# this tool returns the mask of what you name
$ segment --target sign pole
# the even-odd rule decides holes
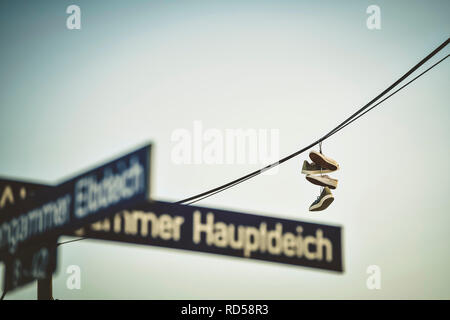
[[[37,300],[53,300],[52,291],[52,275],[49,275],[49,276],[43,279],[39,279],[37,282]]]

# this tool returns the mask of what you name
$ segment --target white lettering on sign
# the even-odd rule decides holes
[[[114,216],[113,222],[113,226],[110,225],[109,219],[107,219],[91,224],[91,229],[95,231],[112,232],[116,234],[122,234],[145,237],[158,238],[158,237],[164,240],[170,240],[179,241],[181,237],[181,227],[185,220],[183,216],[172,216],[167,214],[163,214],[159,216],[151,212],[147,212],[135,210],[136,211],[124,211]],[[122,219],[124,222],[124,226],[122,229]],[[83,235],[83,232],[78,234]]]
[[[64,232],[61,228],[75,221],[71,221],[102,213],[106,209],[110,209],[114,205],[134,198],[140,195],[144,198],[148,181],[146,177],[146,167],[140,163],[140,156],[135,153],[73,179],[53,189],[55,195],[48,200],[49,193],[35,204],[29,203],[32,207],[21,212],[21,208],[14,209],[6,220],[0,219],[0,252],[7,249],[13,255],[16,251],[19,243],[25,242],[36,236],[57,236],[58,232]],[[146,150],[142,149],[136,152],[145,153],[144,157],[147,162],[150,148],[146,146]],[[26,191],[20,191],[20,197],[26,197]],[[10,200],[9,191],[5,199]],[[79,227],[75,222],[74,227]],[[96,176],[101,175],[101,179]]]
[[[144,190],[144,169],[137,159],[132,158],[130,167],[117,174],[113,174],[111,170],[105,170],[104,178],[98,182],[95,176],[89,176],[79,179],[75,184],[75,217],[82,218],[99,210],[106,208],[119,202],[119,201],[129,199]]]
[[[229,224],[214,221],[214,214],[210,212],[206,216],[206,222],[202,223],[201,214],[198,210],[194,212],[193,225],[193,242],[197,244],[201,242],[202,234],[206,235],[206,244],[210,246],[215,246],[223,248],[229,247],[238,250],[242,250],[245,257],[250,257],[253,252],[268,253],[274,255],[284,255],[288,257],[304,257],[309,260],[317,260],[321,261],[325,258],[327,262],[332,262],[332,244],[330,240],[323,237],[323,231],[317,228],[315,237],[314,235],[302,236],[303,229],[300,225],[296,228],[297,234],[287,232],[283,233],[283,227],[282,223],[277,223],[274,230],[268,230],[266,222],[260,223],[259,228],[248,226]]]
[[[57,200],[48,202],[18,217],[3,223],[0,227],[0,248],[8,246],[10,252],[14,253],[19,242],[25,241],[32,236],[39,234],[56,227],[66,224],[70,219],[70,211],[71,197],[69,193],[58,198]]]

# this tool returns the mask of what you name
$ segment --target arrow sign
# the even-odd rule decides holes
[[[196,251],[250,259],[262,260],[300,266],[343,272],[341,227],[278,218],[209,208],[168,203],[156,201],[147,203],[132,210],[125,210],[109,218],[77,231],[74,235],[83,236],[91,238]]]
[[[40,184],[19,181],[15,180],[0,178],[0,215],[2,215],[9,208],[10,208],[19,202],[29,199],[37,193],[39,192],[52,190],[50,189],[53,187]]]

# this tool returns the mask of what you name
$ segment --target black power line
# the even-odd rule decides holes
[[[424,71],[401,87],[374,105],[355,118],[348,122],[344,125],[340,127],[336,130],[331,132],[327,137],[327,138],[345,127],[358,119],[377,106],[404,88],[429,71],[449,57],[450,55],[448,55],[443,58]],[[226,190],[255,176],[259,174],[258,172],[241,180],[222,189],[214,191],[214,192],[206,195],[202,197],[185,204],[189,205],[204,199],[215,194]],[[326,139],[325,137],[322,141]]]
[[[300,150],[289,155],[270,165],[264,167],[247,175],[237,179],[218,187],[189,198],[174,203],[177,204],[186,204],[188,205],[194,203],[230,188],[256,176],[295,157],[314,146],[320,143],[352,123],[400,91],[419,78],[449,57],[449,54],[418,75],[408,82],[393,92],[371,107],[370,106],[400,83],[426,62],[445,47],[449,44],[450,39],[447,40],[412,68],[400,78],[376,97],[336,127],[321,138]],[[62,242],[57,244],[58,246],[87,239],[88,238],[81,238]],[[6,289],[0,298],[0,300],[3,300],[6,294]]]
[[[404,80],[421,66],[425,63],[450,43],[450,38],[449,38],[424,58],[401,77],[368,103],[361,108],[321,138],[300,150],[293,153],[281,159],[280,160],[248,174],[242,177],[220,186],[194,196],[175,202],[177,204],[191,204],[206,198],[217,193],[225,190],[245,181],[258,175],[293,158],[323,141],[336,133],[358,118],[355,118],[374,103]],[[409,84],[408,83],[382,101],[385,100]],[[411,81],[411,82],[430,70],[429,69]],[[360,115],[361,116],[372,109],[372,108]],[[436,65],[444,60],[445,58],[436,64]]]
[[[449,57],[449,54],[398,89],[368,109],[366,109],[395,87],[431,58],[448,45],[450,39],[448,39],[427,56],[423,59],[396,81],[381,93],[341,123],[335,128],[321,138],[300,150],[297,151],[273,163],[253,172],[223,185],[174,203],[179,204],[190,204],[194,203],[239,184],[258,175],[295,157],[307,150],[320,143],[352,123],[395,94],[426,73]],[[57,244],[58,246],[87,239],[88,238],[81,238],[62,242]],[[3,300],[7,292],[5,289],[0,298],[0,300]]]
[[[333,134],[338,131],[342,129],[353,122],[358,119],[389,98],[401,90],[406,87],[420,77],[429,71],[449,57],[450,55],[448,55],[443,58],[421,73],[392,93],[374,105],[352,120],[341,127],[336,131],[331,134]]]
[[[63,244],[66,244],[79,241],[84,240],[89,238],[83,237],[83,238],[73,239],[75,240],[70,240],[59,243],[57,243],[57,246],[59,246]]]
[[[447,40],[426,57],[423,59],[392,85],[367,104],[352,115],[324,136],[315,142],[304,148],[274,163],[228,183],[219,187],[210,190],[189,198],[174,203],[177,204],[191,204],[223,191],[252,178],[280,164],[289,160],[314,146],[336,133],[361,117],[371,110],[397,93],[422,76],[449,57],[449,54],[421,73],[405,84],[365,111],[369,106],[397,85],[447,45],[450,41],[448,38]],[[64,244],[84,240],[88,238],[81,238],[79,239],[71,240],[59,243],[58,246]]]

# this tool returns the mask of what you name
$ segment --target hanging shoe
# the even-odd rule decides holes
[[[312,175],[308,174],[307,176],[306,174],[306,179],[310,182],[316,185],[322,186],[324,187],[328,187],[332,189],[336,189],[338,181],[339,180],[335,179],[332,178],[327,175]]]
[[[333,171],[335,171],[339,169],[339,164],[334,160],[323,155],[322,153],[314,151],[311,151],[309,155],[311,160],[316,164],[323,168]]]
[[[317,200],[313,202],[309,208],[309,211],[321,211],[326,209],[334,200],[334,198],[329,188],[325,187],[320,195]]]
[[[306,160],[304,160],[301,173],[304,174],[315,174],[328,173],[333,172],[333,170],[325,169],[326,168],[321,168],[318,164],[314,163],[315,162],[310,163]]]

